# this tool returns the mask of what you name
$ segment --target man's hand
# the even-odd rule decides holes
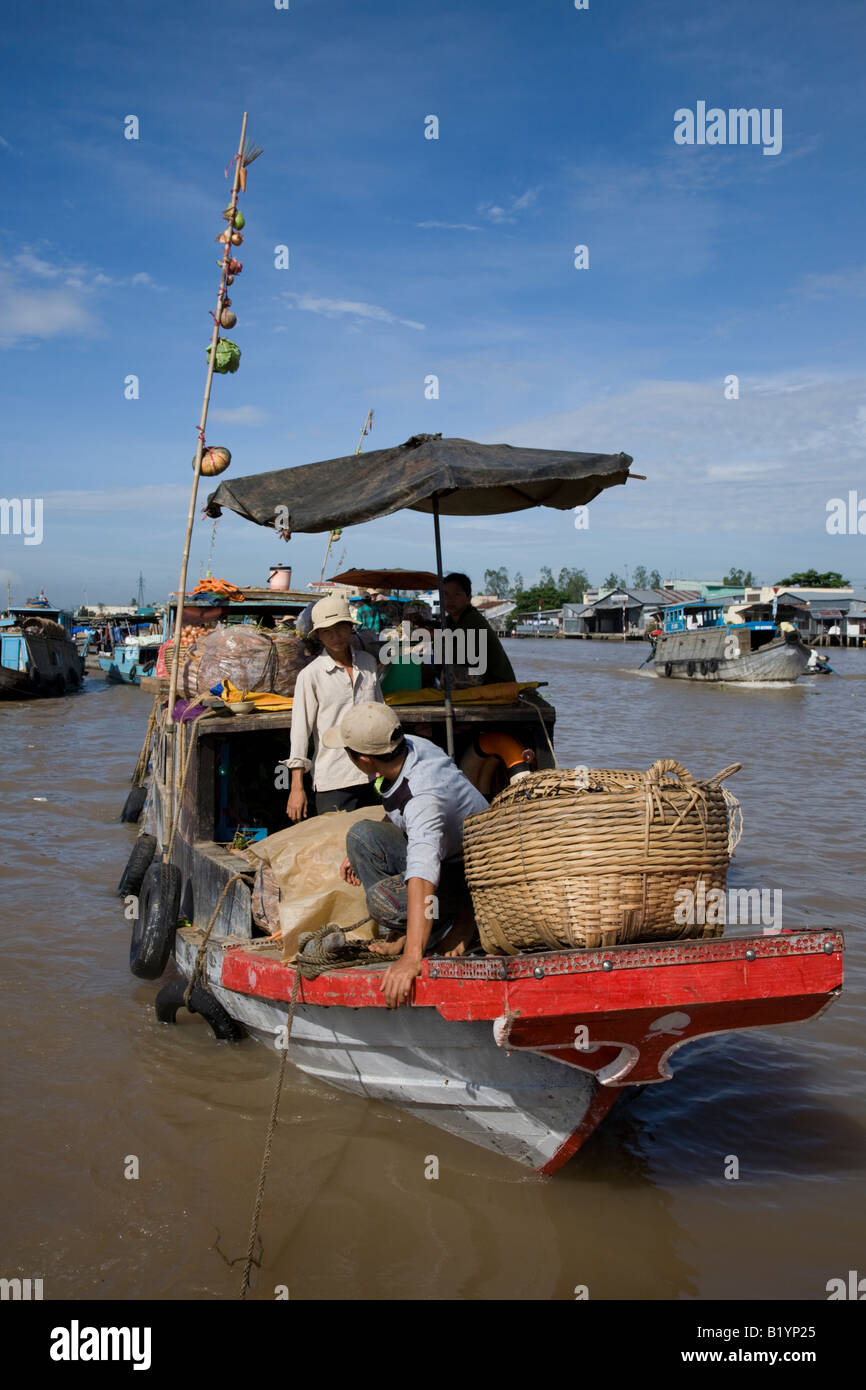
[[[343,880],[352,885],[356,886],[360,886],[361,880],[355,872],[347,855],[340,867],[340,875]]]
[[[395,1008],[406,1001],[409,995],[413,981],[421,974],[422,962],[413,958],[408,959],[404,957],[390,965],[384,974],[380,988],[384,992],[386,1005],[390,1008]]]
[[[293,785],[287,803],[287,811],[288,819],[294,823],[307,816],[308,807],[306,794],[302,784],[297,786]]]

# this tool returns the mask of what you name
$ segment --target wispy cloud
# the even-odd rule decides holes
[[[860,266],[841,271],[822,274],[808,274],[793,288],[792,293],[800,293],[812,297],[822,297],[837,294],[842,294],[859,298],[866,296],[866,266]]]
[[[528,190],[520,196],[516,196],[502,204],[487,202],[480,202],[475,210],[481,215],[498,224],[515,222],[519,214],[526,211],[535,203],[539,189],[535,188]]]
[[[70,288],[22,288],[13,284],[9,276],[0,276],[0,291],[3,301],[3,313],[0,322],[0,347],[10,347],[27,340],[51,339],[68,335],[92,332],[98,328],[98,323],[78,290]]]
[[[397,324],[422,331],[426,328],[423,323],[398,317],[388,310],[380,306],[361,301],[353,301],[327,298],[292,292],[285,292],[284,297],[290,304],[301,310],[334,318],[348,316],[358,320],[364,320],[388,324]]]
[[[250,405],[246,405],[233,408],[221,409],[211,409],[209,413],[211,419],[221,423],[229,423],[237,425],[257,426],[262,425],[269,421],[272,417],[270,413],[260,408]]]
[[[424,221],[416,224],[417,227],[425,229],[459,230],[476,231],[480,231],[483,229],[477,225],[460,223],[452,223],[437,221]]]

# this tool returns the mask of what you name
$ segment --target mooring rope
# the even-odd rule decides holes
[[[247,1252],[241,1283],[240,1299],[244,1300],[249,1289],[250,1273],[252,1267],[268,1169],[271,1155],[273,1137],[276,1126],[287,1057],[289,1040],[291,1035],[301,976],[300,972],[296,970],[293,984],[288,1017],[286,1036],[275,1086],[270,1116],[265,1141],[251,1223]]]

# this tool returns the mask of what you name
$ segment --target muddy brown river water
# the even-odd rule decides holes
[[[864,952],[866,651],[832,651],[838,675],[780,688],[709,687],[637,673],[645,646],[524,639],[507,644],[520,677],[546,680],[558,712],[557,750],[565,765],[643,767],[671,756],[702,777],[738,760],[744,769],[728,784],[742,802],[745,828],[728,884],[781,891],[784,926],[831,925],[846,930],[846,992],[824,1017],[806,1025],[701,1040],[673,1056],[674,1080],[625,1095],[583,1151],[554,1179],[545,1179],[387,1107],[322,1086],[288,1067],[262,1217],[263,1254],[251,1297],[271,1299],[282,1284],[294,1299],[572,1299],[581,1284],[593,1299],[826,1299],[826,1281],[865,1267]],[[175,1029],[154,1021],[156,986],[128,974],[128,928],[114,890],[136,829],[117,821],[150,710],[150,695],[89,677],[82,693],[62,700],[0,705],[2,864],[3,1189],[0,1276],[43,1278],[45,1299],[230,1299],[237,1295],[278,1058],[263,1045],[217,1043],[202,1020],[187,1017]],[[426,1179],[431,1154],[439,1158],[439,1179]]]

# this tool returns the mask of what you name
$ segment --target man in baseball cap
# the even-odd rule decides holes
[[[398,956],[386,971],[381,985],[388,1007],[395,1007],[407,999],[414,979],[420,974],[425,950],[433,948],[462,952],[473,931],[471,900],[466,883],[462,852],[464,819],[487,808],[487,802],[442,749],[426,739],[405,734],[390,707],[370,702],[358,704],[322,736],[326,747],[342,748],[359,771],[377,778],[388,821],[363,820],[350,827],[346,842],[347,855],[340,870],[344,880],[364,886],[369,915],[390,933],[392,940],[373,944],[384,955]]]

